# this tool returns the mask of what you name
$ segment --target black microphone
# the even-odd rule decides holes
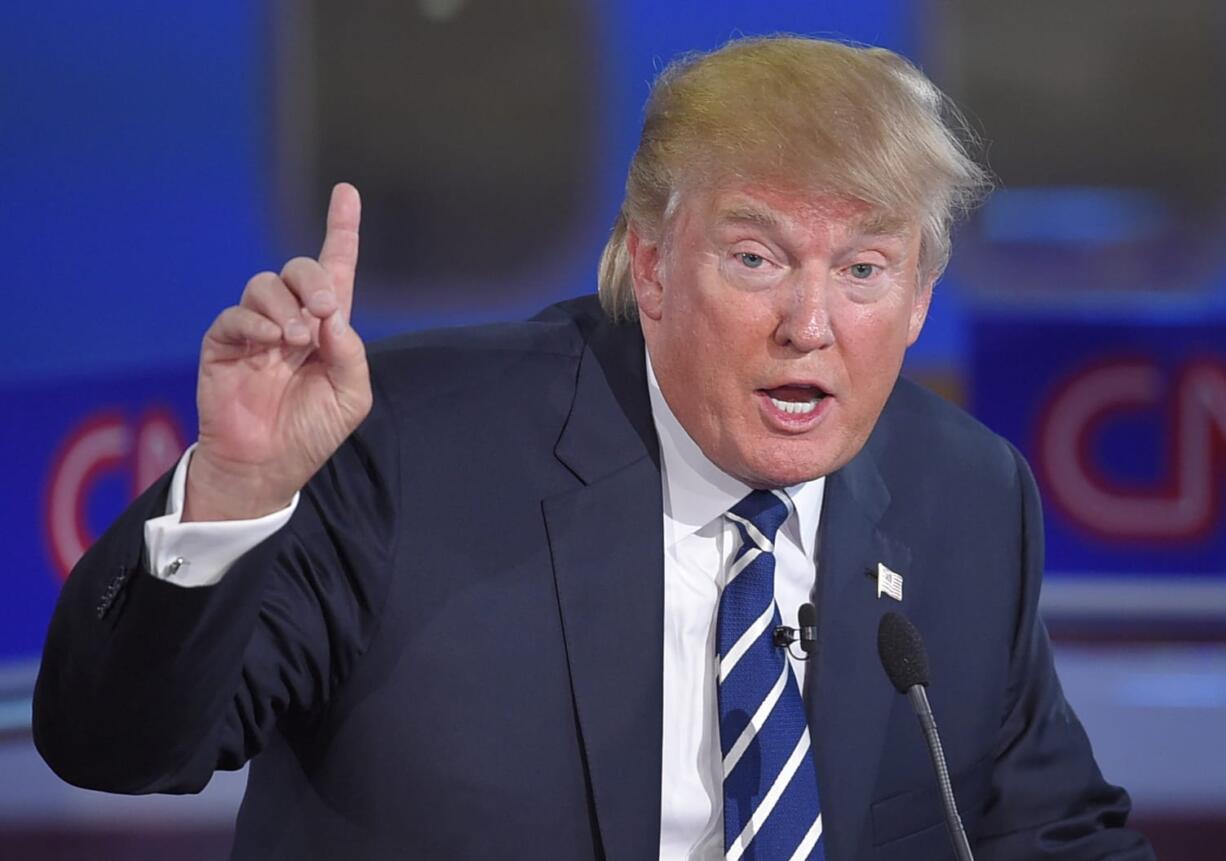
[[[808,660],[812,658],[816,649],[818,620],[816,606],[811,603],[805,603],[798,608],[798,628],[793,628],[789,626],[777,626],[773,633],[773,643],[779,647],[788,648],[792,643],[799,642],[804,653],[803,657],[793,654],[798,660]]]
[[[937,776],[943,802],[947,829],[957,858],[961,861],[973,861],[973,856],[957,809],[949,774],[935,722],[925,690],[929,682],[928,658],[919,632],[909,620],[896,612],[887,612],[881,619],[878,631],[878,650],[885,672],[898,691],[907,695],[919,719]]]

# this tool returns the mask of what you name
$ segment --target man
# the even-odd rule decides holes
[[[912,714],[884,677],[874,645],[880,616],[901,609],[925,633],[936,676],[932,694],[966,828],[979,858],[1152,858],[1142,838],[1123,829],[1128,796],[1102,781],[1083,732],[1061,694],[1036,606],[1042,559],[1040,512],[1030,471],[1010,445],[898,376],[905,350],[918,336],[949,249],[950,220],[985,184],[943,117],[949,109],[927,79],[894,54],[813,39],[743,40],[670,67],[654,88],[622,211],[601,265],[600,298],[561,304],[524,324],[412,335],[367,352],[348,323],[358,246],[358,195],[349,185],[334,190],[322,254],[255,277],[204,336],[199,383],[200,440],[175,470],[142,496],[83,559],[66,586],[51,629],[36,693],[35,741],[65,780],[118,792],[196,792],[217,769],[253,763],[235,840],[234,858],[929,858],[949,854],[935,782]],[[773,634],[807,600],[819,607],[819,643],[810,666],[789,661]],[[883,567],[904,575],[905,593],[864,576]]]

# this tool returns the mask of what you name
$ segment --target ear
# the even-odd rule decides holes
[[[658,242],[645,238],[632,223],[627,229],[626,246],[630,261],[630,269],[636,300],[640,315],[653,320],[659,320],[662,314],[663,298],[663,285],[659,277],[660,263],[660,247]]]
[[[907,347],[913,345],[918,338],[925,322],[931,302],[936,276],[922,276],[913,302],[908,328]]]

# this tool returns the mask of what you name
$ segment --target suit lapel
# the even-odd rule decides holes
[[[574,699],[600,835],[606,857],[617,860],[653,857],[659,852],[663,668],[663,553],[661,483],[657,446],[648,401],[642,339],[636,327],[597,324],[580,363],[573,410],[555,451],[583,485],[543,501]]]
[[[860,854],[881,753],[886,722],[896,695],[879,662],[876,641],[879,619],[886,611],[901,609],[890,597],[877,598],[875,579],[869,575],[880,561],[895,571],[906,573],[910,559],[909,549],[892,538],[880,525],[891,498],[869,445],[851,463],[827,478],[817,561],[817,593],[820,638],[818,660],[806,684],[806,701],[815,745],[828,857],[856,859]]]

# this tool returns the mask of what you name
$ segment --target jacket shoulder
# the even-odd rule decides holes
[[[590,329],[587,324],[592,303],[585,298],[553,306],[525,321],[462,326],[411,332],[378,341],[368,347],[368,358],[377,391],[395,401],[427,399],[461,389],[482,388],[488,395],[498,387],[514,383],[516,389],[531,389],[547,379],[573,372],[584,350]]]
[[[919,465],[926,474],[942,475],[950,480],[984,488],[1016,489],[1020,470],[1028,470],[1020,453],[1011,443],[960,408],[944,398],[906,378],[900,378],[889,400],[870,443],[882,461],[898,468],[903,474],[914,473]]]
[[[373,368],[387,369],[405,363],[452,362],[466,358],[478,363],[502,361],[510,354],[550,356],[573,358],[579,355],[584,345],[583,334],[576,320],[563,317],[543,318],[539,316],[523,321],[461,326],[409,332],[378,341],[368,347],[368,356]]]

